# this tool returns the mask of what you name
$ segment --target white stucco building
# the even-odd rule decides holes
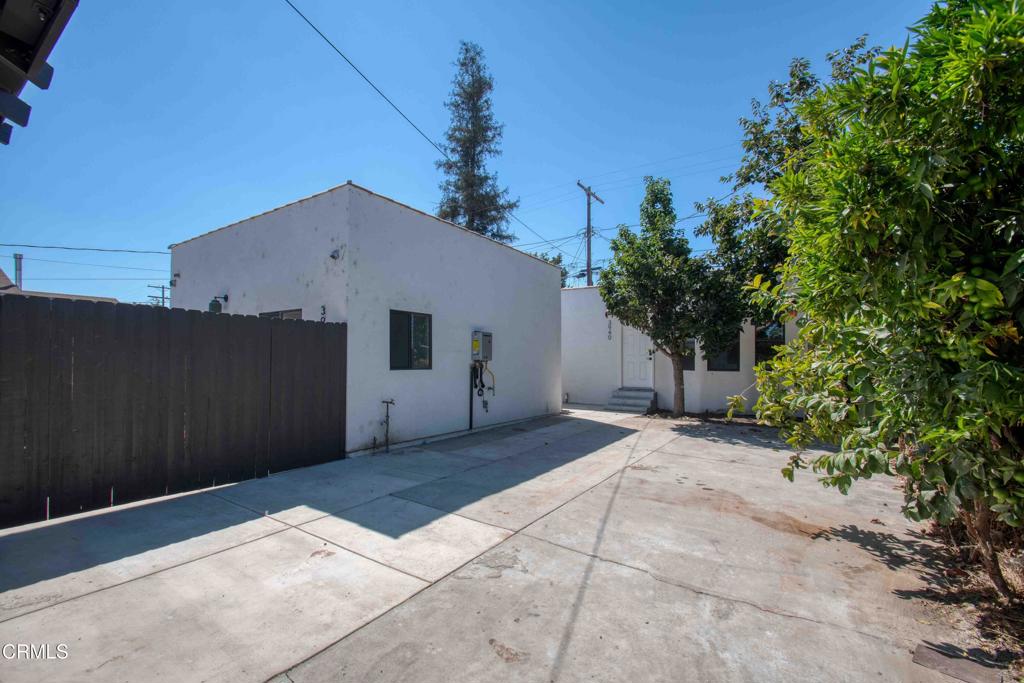
[[[644,411],[651,401],[656,399],[657,407],[671,410],[674,397],[674,386],[671,359],[656,350],[648,337],[607,314],[597,287],[562,289],[562,389],[569,403],[604,405],[622,410]],[[784,338],[780,327],[758,328],[746,323],[734,349],[706,361],[697,346],[692,361],[692,368],[684,372],[685,407],[687,412],[723,411],[727,409],[727,396],[744,393],[749,408],[756,399],[754,365],[775,345],[796,335],[795,324],[785,325]]]
[[[223,312],[348,323],[346,410],[346,451],[358,451],[384,441],[384,400],[392,399],[390,433],[391,443],[416,440],[469,429],[471,400],[474,428],[559,412],[561,405],[560,332],[560,269],[513,248],[349,183],[172,246],[172,307],[207,310],[215,296]],[[470,396],[471,341],[474,330],[493,334],[494,392]]]

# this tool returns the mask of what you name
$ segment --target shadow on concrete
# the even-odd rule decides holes
[[[784,450],[791,450],[790,446],[778,436],[778,431],[774,428],[706,421],[689,420],[672,426],[672,431],[678,435],[709,440],[714,443]]]
[[[988,669],[1004,669],[1017,659],[1017,654],[1011,650],[998,647],[994,647],[990,650],[978,647],[963,648],[948,642],[937,643],[929,641],[922,641],[924,645],[948,657],[968,660]]]
[[[970,604],[978,607],[976,625],[980,633],[996,635],[1017,632],[1024,621],[1024,608],[1001,603],[991,591],[987,593],[973,588],[959,587],[947,577],[961,573],[953,560],[936,541],[918,531],[909,532],[909,537],[900,537],[890,533],[860,528],[855,525],[844,525],[821,532],[817,538],[850,542],[865,550],[889,569],[896,570],[907,568],[916,572],[926,586],[918,589],[893,589],[892,594],[904,600],[923,600],[939,605],[961,605]],[[950,643],[936,643],[925,641],[924,645],[949,657],[965,659],[990,668],[1004,668],[1018,658],[1018,652],[994,645],[990,648],[963,648]]]
[[[796,452],[780,435],[777,428],[755,424],[748,418],[731,422],[724,418],[706,418],[697,416],[689,417],[679,419],[667,418],[655,418],[655,425],[659,420],[669,424],[672,432],[682,436],[704,439],[713,443],[738,446],[751,446],[781,451]],[[828,444],[815,442],[805,450],[836,452],[838,449]]]
[[[937,605],[956,606],[959,614],[965,617],[970,616],[979,636],[988,645],[964,648],[948,642],[935,643],[924,640],[923,644],[948,656],[966,659],[991,669],[1003,669],[1023,658],[1019,635],[1024,621],[1024,605],[1009,604],[999,599],[993,589],[981,588],[975,585],[950,585],[945,581],[942,585],[930,586],[916,590],[898,590],[893,592],[902,598],[924,600]],[[1005,676],[1003,680],[1011,680]]]
[[[589,585],[605,536],[609,520],[618,497],[626,469],[622,468],[617,474],[613,490],[603,513],[589,553],[589,558],[575,596],[569,618],[563,630],[551,669],[549,678],[551,683],[555,683],[562,677],[565,660],[574,637],[580,613]],[[635,444],[630,450],[631,457],[637,448]]]
[[[909,532],[909,537],[902,537],[891,533],[862,528],[856,525],[843,525],[820,532],[816,537],[826,540],[840,540],[854,544],[866,551],[885,566],[894,571],[906,568],[916,571],[921,578],[932,585],[945,585],[944,573],[950,566],[948,558],[935,543],[923,534],[916,531]],[[901,595],[898,589],[894,594]]]
[[[426,445],[411,455],[365,456],[289,471],[209,491],[200,491],[126,506],[21,529],[17,527],[0,532],[0,593],[155,551],[191,559],[328,515],[348,520],[394,539],[468,504],[539,477],[627,436],[632,430],[614,424],[557,415]],[[437,503],[426,502],[415,516],[386,517],[364,514],[359,506],[385,496],[427,486]],[[135,560],[150,572],[168,560],[149,556]],[[477,447],[490,449],[485,460],[471,455]],[[282,524],[259,522],[266,514]],[[398,458],[411,459],[408,463],[393,462]],[[414,502],[430,496],[416,495]],[[248,528],[262,523],[262,529]]]

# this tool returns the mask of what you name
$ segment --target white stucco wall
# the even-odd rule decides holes
[[[699,345],[697,345],[694,362],[694,370],[684,372],[685,407],[687,412],[723,411],[727,409],[727,400],[730,395],[742,392],[753,383],[754,343],[753,325],[744,325],[740,338],[740,360],[739,371],[711,371]],[[655,357],[655,383],[659,408],[671,410],[674,402],[675,390],[671,359],[658,352]]]
[[[469,428],[469,375],[471,332],[478,329],[494,333],[494,357],[490,367],[497,379],[495,396],[488,393],[489,413],[474,396],[474,427],[479,427],[560,411],[561,401],[559,270],[553,266],[348,183],[328,191],[172,247],[172,273],[179,273],[171,300],[174,307],[205,310],[214,295],[229,294],[224,312],[246,314],[301,308],[305,319],[320,320],[323,305],[329,322],[348,322],[346,451],[361,450],[384,438],[382,399],[392,399],[391,441],[415,440]],[[430,370],[390,370],[389,315],[391,308],[431,314],[433,363]],[[340,259],[329,257],[338,248]]]
[[[571,403],[606,404],[613,392],[621,386],[622,360],[622,325],[617,319],[605,317],[605,308],[596,287],[562,289],[562,383]],[[757,391],[751,386],[754,382],[755,338],[753,325],[745,324],[740,339],[740,371],[710,371],[698,346],[693,371],[684,372],[685,403],[687,412],[722,411],[727,410],[727,400],[730,395],[742,393],[748,398],[747,407],[752,407],[757,397]],[[656,353],[653,360],[654,387],[659,408],[672,409],[675,391],[671,360],[663,354]],[[786,324],[786,340],[793,339],[796,332],[795,323]],[[609,320],[612,326],[612,340],[607,339]]]
[[[612,391],[621,385],[621,324],[616,318],[605,315],[605,307],[596,287],[565,289],[561,290],[562,308],[562,333],[561,344],[562,366],[562,392],[568,394],[569,402],[574,403],[603,405],[608,402]]]
[[[560,273],[557,268],[500,244],[365,192],[353,191],[350,207],[351,224],[349,308],[348,450],[367,447],[375,436],[382,438],[383,399],[394,398],[397,403],[392,409],[392,438],[400,442],[429,435],[464,430],[468,428],[470,344],[474,329],[493,333],[494,358],[489,366],[496,376],[496,395],[486,394],[490,412],[483,411],[481,399],[474,397],[474,427],[480,427],[561,410],[560,327]],[[388,318],[391,308],[433,315],[433,369],[389,371]]]
[[[222,312],[253,315],[265,312],[301,308],[305,320],[320,320],[323,305],[328,323],[348,320],[345,293],[347,277],[346,253],[349,236],[348,212],[349,186],[341,186],[325,192],[172,246],[171,271],[176,283],[171,289],[171,307],[206,311],[213,296],[229,295]],[[336,248],[340,257],[335,260],[329,256]]]

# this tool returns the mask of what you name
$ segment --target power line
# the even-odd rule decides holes
[[[699,162],[670,169],[673,174],[665,177],[671,179],[696,175],[734,168],[734,164],[716,166],[709,168],[703,168],[711,164],[717,164],[731,159],[726,157]],[[547,198],[541,199],[527,207],[523,213],[529,213],[575,200],[578,196],[574,190],[557,194]],[[624,177],[595,184],[591,187],[608,191],[628,188],[643,184],[643,180],[629,177]],[[495,205],[475,210],[474,214],[501,207]],[[522,197],[534,196],[545,191],[537,191]],[[688,155],[682,155],[673,158],[680,158],[697,154],[702,152],[695,152]],[[549,189],[564,187],[560,184]],[[664,162],[651,162],[650,165]],[[693,171],[689,173],[680,173],[683,171]],[[622,173],[624,169],[614,173]],[[604,173],[594,177],[602,177]]]
[[[700,254],[710,252],[715,250],[712,248],[707,248],[703,249],[692,249],[690,253],[696,254]],[[605,236],[598,233],[595,233],[596,236],[604,240],[610,244],[612,241],[611,239]]]
[[[79,247],[48,245],[21,244],[9,243],[0,243],[0,246],[7,247],[13,247],[43,249],[51,249],[77,251],[86,251],[112,253],[156,254],[165,256],[169,255],[169,251],[159,251],[141,250],[110,248]]]
[[[120,266],[104,264],[98,264],[82,262],[54,260],[48,259],[42,259],[31,257],[23,257],[24,260],[29,261],[84,266],[126,270],[134,270],[165,273],[166,269],[160,269],[136,267]],[[13,254],[0,254],[0,257],[13,257]]]
[[[656,161],[650,162],[646,162],[636,165],[602,173],[590,177],[591,180],[628,171],[669,162],[680,159],[699,155],[714,151],[735,147],[737,143],[730,143],[728,144],[702,150],[690,152]]]
[[[567,265],[567,269],[574,270],[578,267],[579,263],[578,258],[583,245],[584,240],[582,238],[578,245],[575,253],[573,257],[571,262]]]
[[[368,84],[425,140],[447,159],[451,160],[450,156],[428,136],[388,97],[309,19],[289,0],[282,0],[308,25],[350,66],[354,69],[359,76]],[[568,255],[567,253],[547,240],[542,235],[516,216],[511,211],[507,211],[508,215],[518,223],[557,250]]]
[[[513,245],[518,249],[541,246],[546,244],[550,245],[553,243],[557,243],[561,246],[563,246],[569,242],[579,237],[581,233],[577,232],[572,235],[561,237],[552,238],[550,241],[546,240],[536,242],[520,243]]]
[[[736,142],[730,144],[685,153],[655,161],[651,161],[627,167],[611,170],[590,176],[591,180],[617,174],[636,169],[660,164],[684,158],[691,157],[736,146]],[[575,193],[576,187],[571,183],[560,183],[533,191],[525,195],[521,195],[520,199],[546,193],[554,190],[571,187],[572,189],[539,201],[543,204],[565,197],[578,197]],[[682,170],[720,161],[716,159],[685,166],[675,170]],[[594,184],[594,187],[601,187],[616,181],[607,181],[603,183]]]
[[[720,164],[716,166],[703,168],[698,168],[685,173],[674,173],[670,175],[658,176],[669,180],[700,175],[706,175],[715,172],[733,169],[736,165],[731,163],[729,164]],[[606,192],[636,187],[645,184],[643,179],[624,178],[593,186]],[[682,167],[680,170],[697,167]]]
[[[282,0],[300,17],[365,81],[411,126],[429,143],[446,158],[450,159],[449,155],[429,137],[386,95],[322,32],[289,0]]]
[[[539,233],[528,225],[514,214],[508,212],[509,216],[539,238],[543,240],[553,248],[561,252],[566,255],[569,253],[559,247],[548,241]]]

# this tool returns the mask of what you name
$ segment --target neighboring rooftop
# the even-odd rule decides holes
[[[47,292],[24,290],[15,285],[1,268],[0,270],[0,295],[17,295],[58,299],[83,300],[88,301],[114,303],[119,303],[116,298],[67,293]]]

